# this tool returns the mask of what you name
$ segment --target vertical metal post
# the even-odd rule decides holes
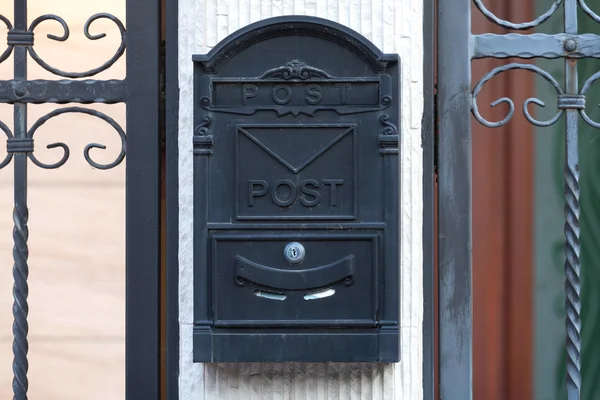
[[[423,83],[424,103],[422,123],[423,173],[423,321],[423,400],[434,400],[436,376],[435,365],[435,299],[434,246],[435,242],[434,215],[435,180],[434,165],[434,147],[435,139],[434,112],[435,52],[435,0],[424,0],[423,40],[424,44],[423,73]]]
[[[566,203],[565,208],[565,234],[566,238],[565,249],[565,268],[566,280],[565,284],[566,298],[566,316],[567,384],[568,400],[579,400],[581,385],[580,359],[581,341],[581,325],[580,312],[581,308],[580,291],[580,226],[579,222],[580,214],[579,162],[578,147],[578,109],[572,105],[568,107],[562,105],[566,110],[566,137],[564,174],[565,182],[564,190]],[[576,59],[566,58],[565,63],[566,76],[565,80],[566,94],[565,98],[572,98],[584,103],[584,98],[578,97],[578,76]],[[565,33],[569,35],[577,35],[578,28],[577,23],[577,0],[566,0],[564,4],[564,17]],[[566,51],[575,51],[577,44],[573,39],[566,39],[564,46]],[[562,99],[559,99],[559,106]]]
[[[471,71],[469,45],[471,30],[471,0],[447,0],[438,2],[438,55],[437,59],[438,83],[437,95],[439,139],[439,265],[439,322],[440,394],[442,399],[472,400],[472,287],[471,166],[471,98],[470,93]]]
[[[125,396],[127,400],[159,400],[161,396],[160,297],[161,264],[160,225],[160,196],[161,192],[160,149],[161,136],[160,131],[161,66],[160,53],[160,0],[126,0],[127,56],[126,62],[128,95],[126,116],[127,130],[126,197],[126,379]]]
[[[14,203],[13,218],[14,222],[13,237],[14,242],[13,253],[14,262],[13,271],[14,282],[13,291],[13,337],[13,385],[14,400],[27,400],[28,382],[27,376],[28,368],[27,354],[29,345],[27,340],[28,328],[27,318],[29,309],[27,301],[28,293],[28,287],[27,280],[29,271],[27,262],[28,256],[28,232],[27,223],[28,219],[27,196],[27,152],[14,152]],[[26,140],[27,126],[27,107],[25,103],[14,103],[14,140]],[[14,46],[14,75],[16,80],[27,80],[27,50],[25,46]],[[14,31],[27,31],[27,0],[14,0]]]

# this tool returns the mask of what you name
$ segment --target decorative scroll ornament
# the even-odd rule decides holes
[[[398,135],[398,131],[396,125],[389,121],[390,118],[388,114],[384,113],[382,113],[379,118],[379,120],[385,127],[382,129],[381,134],[384,135]]]
[[[1,121],[0,122],[0,130],[2,130],[6,135],[9,141],[13,139],[13,134],[7,125]],[[9,152],[7,152],[7,154],[2,162],[0,162],[0,169],[4,168],[6,166],[11,162],[13,155],[13,153]]]
[[[52,118],[67,113],[81,113],[93,116],[101,119],[113,127],[118,134],[121,140],[121,150],[119,154],[113,162],[106,164],[101,164],[96,162],[91,158],[90,153],[91,149],[95,148],[104,150],[107,146],[96,143],[91,143],[86,145],[83,152],[85,160],[93,167],[104,170],[113,168],[121,163],[125,156],[126,152],[126,137],[125,133],[118,123],[104,113],[95,110],[79,107],[68,107],[54,110],[36,121],[32,126],[27,133],[27,137],[32,139],[38,128]],[[63,156],[58,162],[51,164],[47,164],[40,161],[34,156],[32,152],[28,153],[29,157],[34,164],[45,169],[53,169],[58,168],[66,163],[70,155],[70,149],[65,143],[59,142],[45,146],[50,149],[59,147],[63,149]]]
[[[193,139],[193,155],[212,155],[213,153],[212,147],[214,143],[214,139],[212,135],[209,134],[208,128],[212,121],[212,117],[208,115],[203,118],[201,123],[195,128]]]
[[[11,54],[14,47],[13,45],[9,44],[8,46],[0,56],[0,63],[1,63],[7,59],[10,55]],[[2,15],[0,15],[0,21],[2,21],[6,26],[9,32],[13,30],[13,27],[11,23],[7,18]]]
[[[297,79],[301,80],[305,80],[313,78],[328,79],[332,78],[329,74],[322,70],[309,66],[304,63],[297,60],[292,60],[285,65],[267,71],[258,78],[263,79],[270,79],[274,78],[278,79],[291,80]]]
[[[84,72],[66,72],[53,67],[42,60],[35,51],[33,46],[27,48],[32,58],[44,69],[57,75],[69,78],[80,78],[93,76],[111,67],[124,53],[126,45],[126,29],[120,20],[113,15],[106,13],[100,13],[92,16],[87,20],[84,26],[84,34],[90,40],[97,40],[106,37],[106,33],[90,34],[90,27],[93,22],[99,19],[107,19],[115,23],[120,32],[121,40],[118,48],[113,56],[101,66]],[[67,24],[63,19],[55,15],[44,15],[34,20],[31,24],[28,31],[33,33],[35,28],[41,23],[48,20],[54,20],[60,23],[64,31],[63,35],[59,37],[51,34],[46,35],[48,38],[56,41],[65,41],[69,38],[70,32]]]
[[[553,86],[557,93],[557,104],[558,112],[550,119],[546,121],[539,121],[530,114],[528,106],[532,103],[542,107],[547,106],[544,102],[538,98],[528,98],[523,105],[523,112],[526,119],[533,125],[543,127],[547,127],[556,123],[564,113],[565,109],[574,109],[578,110],[583,120],[592,127],[600,129],[600,123],[591,119],[586,112],[585,107],[585,95],[593,84],[600,79],[600,71],[591,76],[584,84],[577,95],[566,95],[557,81],[548,73],[535,65],[512,63],[494,69],[484,76],[473,89],[471,110],[476,120],[486,127],[493,128],[501,127],[509,122],[513,117],[515,110],[515,106],[512,99],[504,97],[498,99],[490,104],[493,107],[503,103],[507,104],[509,108],[507,115],[501,120],[496,122],[492,122],[486,119],[480,114],[477,102],[477,98],[484,85],[495,76],[507,71],[517,69],[533,71],[542,77]]]
[[[475,5],[488,20],[497,25],[508,29],[517,30],[527,30],[539,26],[550,18],[558,9],[564,0],[555,0],[551,7],[543,14],[534,20],[521,23],[515,23],[501,19],[487,9],[481,0],[473,0]],[[584,4],[583,0],[579,0],[580,2]]]
[[[379,118],[379,120],[385,127],[380,131],[379,136],[379,155],[397,155],[398,153],[399,137],[398,130],[395,124],[392,123],[388,114],[382,113]]]
[[[93,76],[110,68],[124,53],[126,46],[126,30],[123,24],[118,18],[111,14],[105,13],[99,13],[90,17],[86,22],[83,30],[86,37],[90,40],[98,40],[107,36],[106,33],[94,34],[90,33],[90,28],[93,22],[100,19],[107,19],[111,21],[116,25],[120,32],[121,38],[119,46],[114,55],[107,61],[99,67],[82,72],[66,72],[52,66],[42,60],[35,50],[33,44],[33,37],[35,28],[44,21],[56,21],[63,27],[63,34],[59,36],[52,34],[46,35],[49,39],[62,42],[66,41],[70,35],[70,31],[68,26],[64,19],[56,15],[50,14],[43,15],[37,18],[32,22],[27,31],[18,31],[14,30],[12,25],[6,17],[0,15],[0,19],[7,27],[9,31],[8,36],[8,47],[0,56],[0,63],[8,58],[16,45],[25,46],[34,61],[46,70],[56,75],[68,78],[80,78]]]
[[[584,13],[588,15],[591,18],[598,23],[600,23],[600,15],[591,10],[591,8],[586,4],[586,0],[578,0],[578,3]]]
[[[507,115],[501,121],[493,122],[489,121],[480,114],[477,103],[477,98],[484,85],[495,76],[507,71],[514,70],[526,70],[534,72],[542,77],[553,86],[559,97],[564,96],[564,91],[555,79],[549,73],[534,65],[528,64],[513,63],[495,68],[483,77],[474,88],[472,94],[471,107],[472,113],[477,121],[486,127],[495,128],[500,127],[508,123],[514,115],[515,107],[513,100],[506,97],[502,97],[491,103],[492,108],[503,103],[507,104],[509,108]],[[523,105],[523,112],[526,119],[534,125],[542,127],[550,126],[558,121],[564,112],[564,109],[560,109],[555,116],[546,121],[540,121],[534,118],[530,113],[528,107],[532,103],[542,107],[546,105],[543,101],[538,98],[532,97],[526,100]]]
[[[203,119],[202,123],[196,127],[195,131],[195,135],[198,136],[203,136],[208,135],[208,128],[211,122],[212,122],[212,118],[208,115],[203,118]]]
[[[596,81],[600,79],[600,71],[592,75],[584,84],[581,89],[579,93],[581,96],[585,96],[585,95],[589,89]],[[595,128],[600,129],[600,123],[593,120],[588,116],[584,108],[579,110],[579,111],[582,118],[586,123]]]

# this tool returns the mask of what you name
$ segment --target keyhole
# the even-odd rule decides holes
[[[297,263],[301,262],[304,258],[305,254],[305,250],[302,244],[295,242],[293,242],[288,244],[284,250],[284,255],[287,260],[291,263]]]

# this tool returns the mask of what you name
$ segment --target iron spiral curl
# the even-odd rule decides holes
[[[13,272],[14,283],[13,290],[13,312],[14,320],[12,328],[14,338],[12,348],[14,357],[13,366],[13,391],[17,400],[26,399],[28,388],[28,377],[27,379],[28,366],[27,355],[29,347],[27,338],[28,330],[28,325],[27,318],[29,310],[27,299],[29,290],[27,280],[29,272],[27,261],[29,252],[27,243],[29,234],[27,225],[28,217],[28,210],[25,204],[21,203],[17,203],[13,211],[13,219],[14,223],[13,236],[14,243],[13,252],[13,257],[14,261]]]
[[[1,121],[0,122],[0,130],[2,130],[6,135],[8,139],[12,139],[13,135],[11,131],[7,125]],[[7,154],[2,162],[0,162],[0,169],[4,168],[6,166],[11,162],[13,155],[12,153],[7,153]]]
[[[600,16],[596,13],[587,5],[586,0],[578,0],[578,3],[583,12],[586,14],[596,22],[600,23]]]
[[[495,68],[484,76],[473,89],[471,101],[471,110],[476,120],[486,127],[493,128],[501,127],[509,122],[513,117],[515,110],[515,106],[512,99],[505,97],[500,98],[491,103],[492,108],[504,103],[510,108],[507,114],[502,120],[496,122],[492,122],[486,119],[480,114],[477,103],[477,97],[485,84],[497,75],[512,70],[526,70],[531,71],[541,76],[554,87],[558,96],[563,95],[564,91],[556,80],[547,72],[536,66],[531,64],[512,63]],[[545,121],[539,121],[532,116],[529,111],[529,105],[532,103],[544,108],[546,104],[538,98],[532,97],[525,100],[522,108],[525,117],[531,124],[542,127],[550,126],[557,122],[565,111],[560,109],[551,119]]]
[[[0,56],[0,63],[1,63],[7,59],[11,54],[14,46],[10,45],[8,45],[6,49],[4,51]],[[8,30],[8,31],[12,31],[13,27],[11,23],[7,18],[2,15],[0,15],[0,21],[2,21],[6,26]]]
[[[120,32],[121,38],[120,44],[114,55],[107,61],[99,67],[82,72],[67,72],[51,66],[40,58],[33,46],[27,48],[32,58],[44,69],[56,75],[68,78],[81,78],[93,76],[110,68],[124,53],[126,46],[126,30],[123,24],[118,18],[111,14],[105,13],[99,13],[90,17],[86,22],[84,26],[84,34],[90,40],[98,40],[106,37],[106,33],[92,34],[90,32],[91,24],[95,21],[101,19],[107,19],[115,23]],[[35,19],[31,24],[28,31],[33,33],[35,29],[40,23],[51,20],[59,23],[63,29],[62,37],[51,34],[46,35],[49,39],[62,42],[67,40],[71,34],[68,25],[61,17],[50,14],[46,14]]]
[[[600,71],[594,74],[585,82],[580,91],[579,94],[584,96],[590,88],[596,81],[600,79]],[[582,118],[586,123],[595,128],[600,129],[600,123],[593,120],[586,113],[585,109],[578,110]]]
[[[491,22],[497,25],[508,29],[517,30],[527,30],[539,26],[550,18],[558,9],[564,0],[555,0],[551,7],[542,15],[531,21],[520,23],[515,23],[501,19],[485,7],[482,0],[473,0],[474,4],[485,17]]]
[[[110,169],[120,164],[124,158],[126,153],[126,134],[118,123],[113,119],[104,113],[91,109],[79,107],[69,107],[57,109],[38,119],[31,127],[27,133],[27,137],[32,139],[38,128],[52,118],[67,113],[80,113],[85,114],[99,118],[107,123],[116,130],[121,140],[121,150],[118,156],[113,162],[106,164],[101,164],[94,161],[90,155],[90,150],[94,148],[103,150],[107,148],[105,145],[94,143],[87,144],[84,149],[84,159],[93,167],[104,170]],[[63,156],[58,162],[51,164],[47,164],[40,161],[36,158],[32,152],[27,154],[32,162],[39,167],[46,169],[53,169],[58,168],[65,164],[70,155],[70,149],[65,143],[59,142],[45,146],[50,149],[59,147],[63,149]]]
[[[565,235],[566,239],[565,252],[565,267],[566,279],[565,283],[566,299],[566,327],[567,337],[566,341],[567,359],[567,381],[568,387],[581,389],[581,350],[580,346],[581,320],[580,314],[581,310],[580,295],[581,288],[580,275],[580,225],[579,221],[580,213],[579,199],[580,195],[579,180],[579,170],[578,165],[573,166],[565,164],[565,184],[564,189],[566,202],[565,209]]]

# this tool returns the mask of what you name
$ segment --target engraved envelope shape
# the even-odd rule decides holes
[[[295,126],[259,127],[238,127],[238,131],[295,174],[297,174],[312,162],[338,143],[345,137],[353,131],[354,127],[309,126],[301,125]]]

